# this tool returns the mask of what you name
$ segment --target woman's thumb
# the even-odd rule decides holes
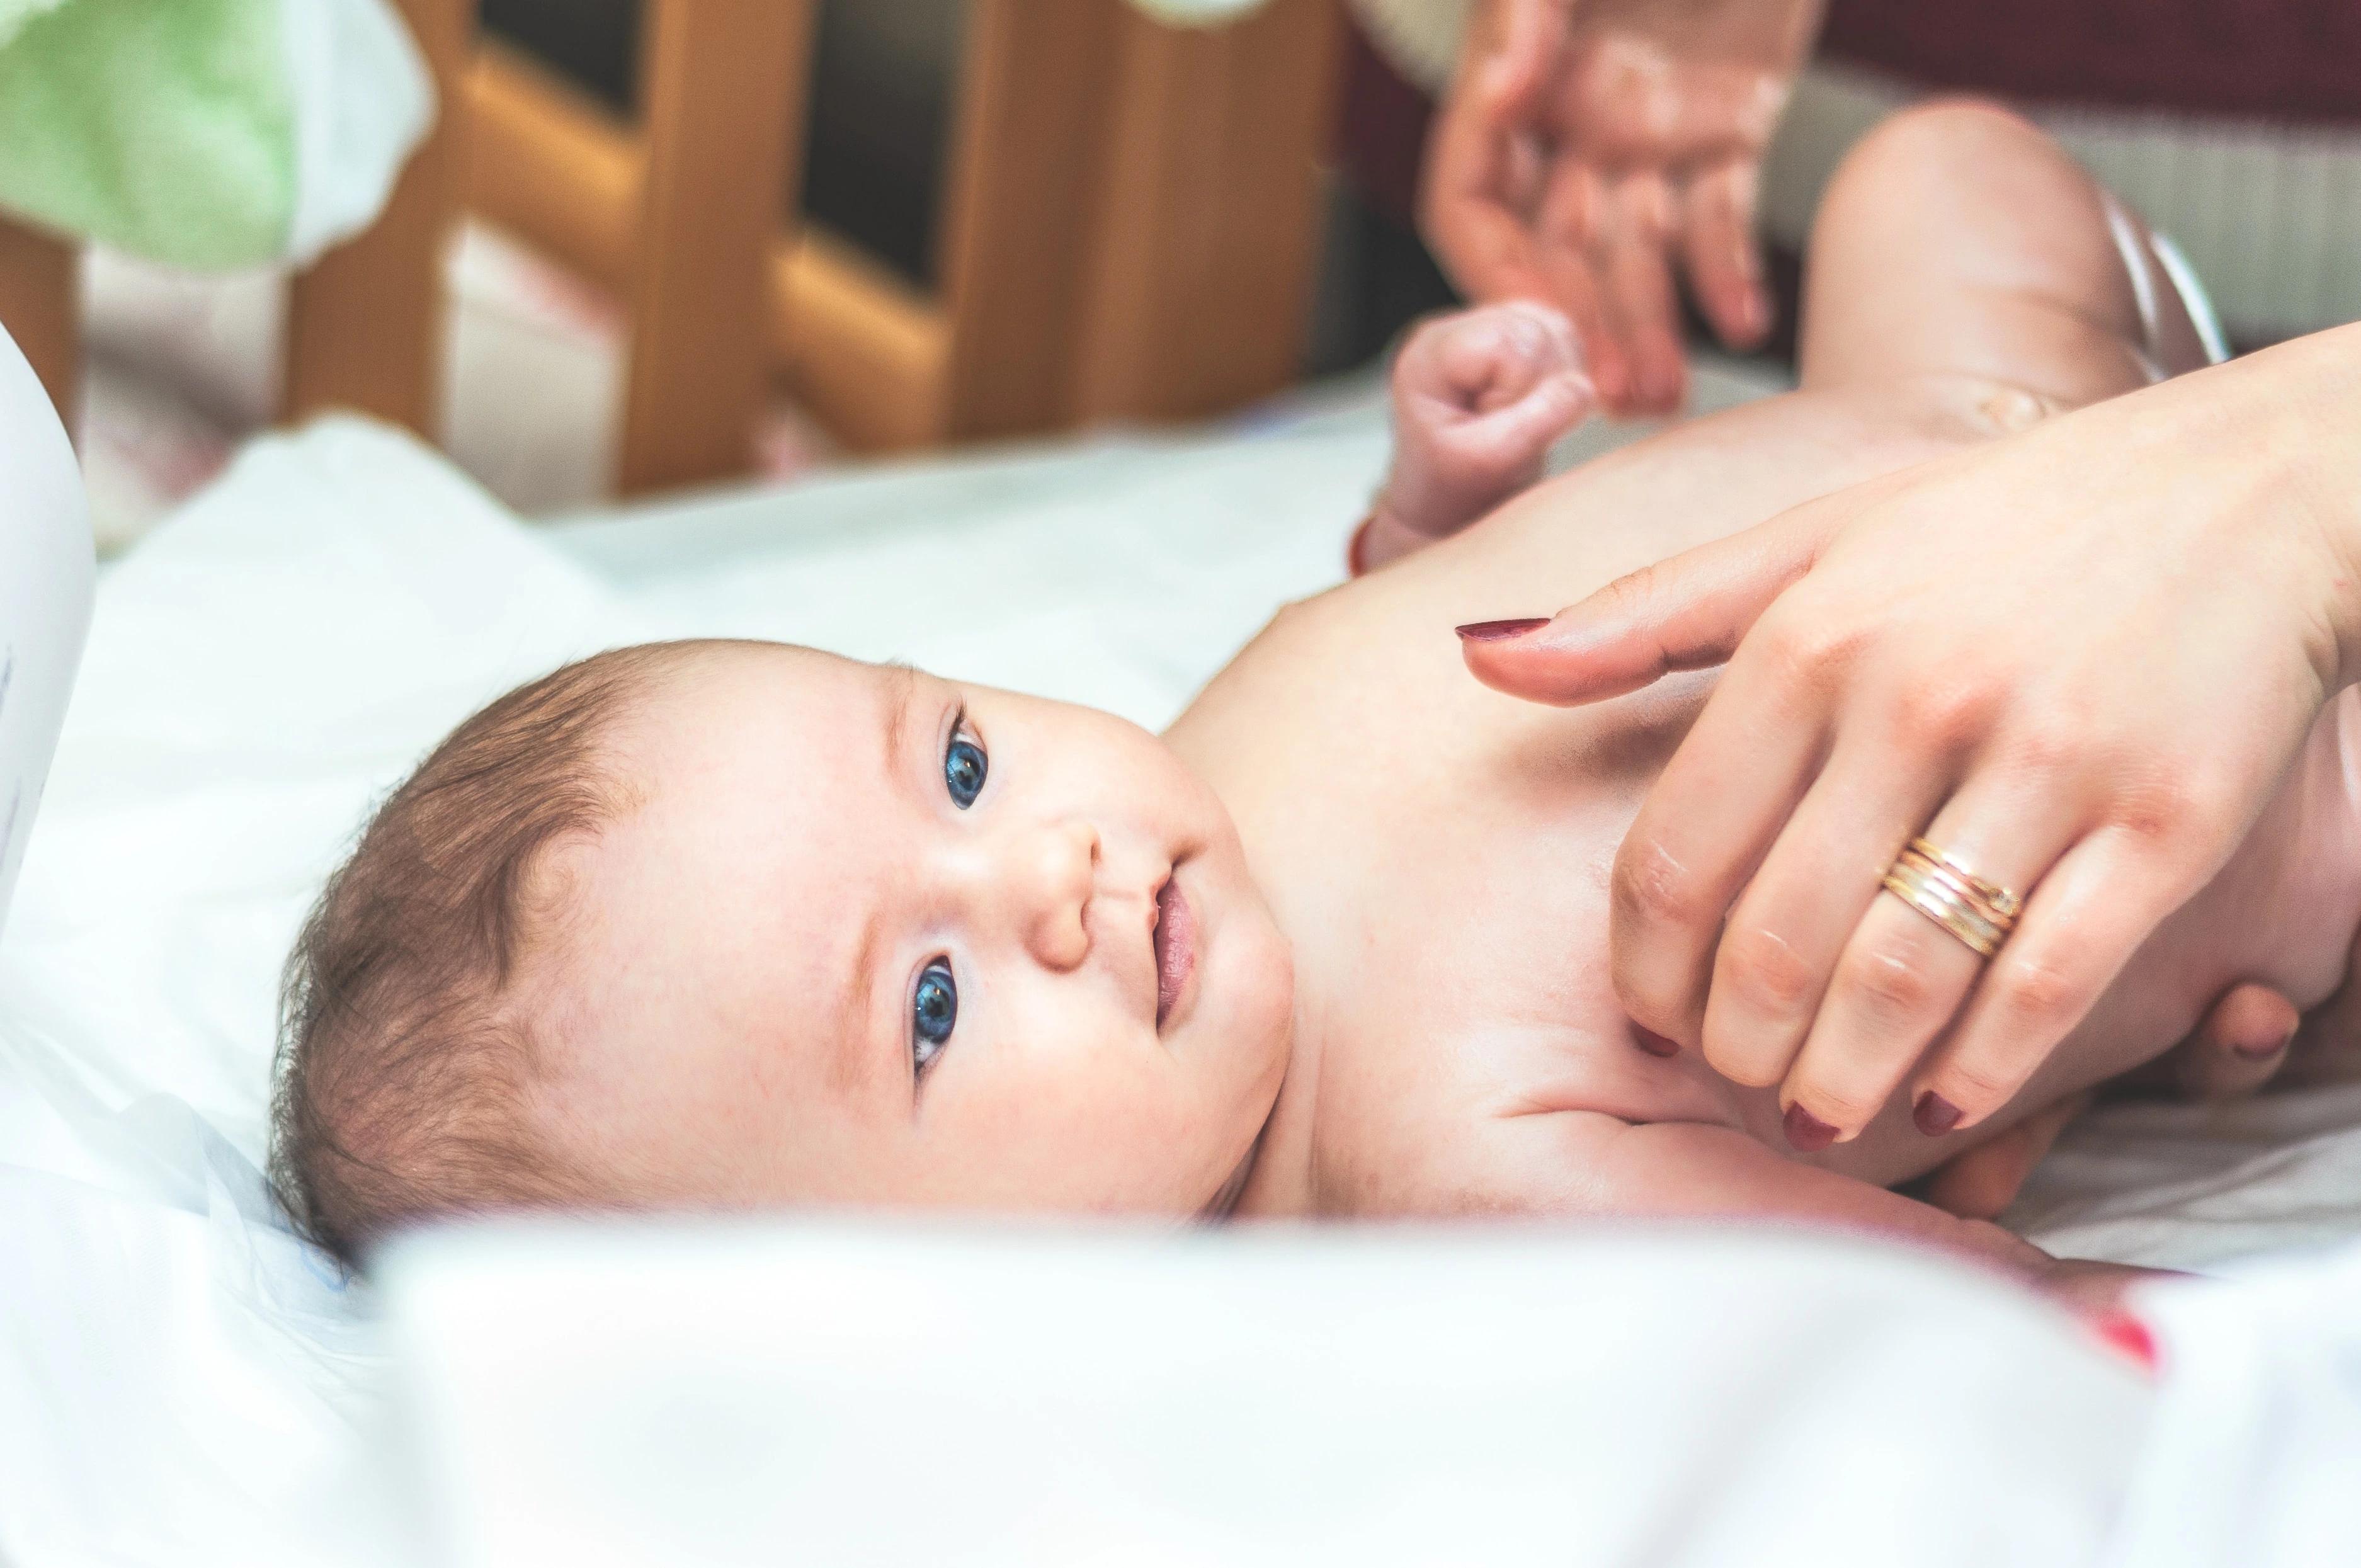
[[[1535,114],[1541,97],[1549,88],[1568,28],[1569,0],[1497,0],[1492,36],[1482,45],[1471,39],[1469,47],[1489,48],[1484,65],[1482,94],[1495,114],[1522,117]]]
[[[1597,701],[1639,689],[1673,672],[1713,666],[1726,662],[1764,609],[1811,566],[1821,531],[1796,526],[1793,516],[1773,520],[1735,536],[1699,547],[1618,579],[1553,618],[1479,622],[1457,628],[1467,664],[1477,678],[1494,688],[1529,700],[1564,706]]]

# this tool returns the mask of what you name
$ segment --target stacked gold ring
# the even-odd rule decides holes
[[[2009,935],[2025,905],[2022,895],[1978,876],[1964,864],[1923,838],[1914,838],[1903,850],[1883,879],[1883,886],[1984,959],[1994,955]]]

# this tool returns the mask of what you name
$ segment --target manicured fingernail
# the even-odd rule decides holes
[[[1373,515],[1363,521],[1349,540],[1346,554],[1347,576],[1357,578],[1367,571],[1367,543],[1376,520]]]
[[[1953,1130],[1962,1117],[1961,1110],[1934,1091],[1922,1092],[1915,1103],[1913,1113],[1914,1123],[1921,1133],[1931,1137],[1943,1135]]]
[[[1634,1024],[1631,1025],[1631,1035],[1633,1044],[1645,1053],[1657,1058],[1672,1058],[1678,1054],[1679,1047],[1675,1041]]]
[[[2256,1062],[2267,1061],[2274,1058],[2289,1048],[2294,1036],[2292,1031],[2274,1043],[2259,1045],[2234,1044],[2231,1048],[2233,1053],[2245,1059]]]
[[[1817,1118],[1797,1102],[1787,1109],[1784,1123],[1784,1135],[1791,1146],[1802,1153],[1819,1152],[1834,1142],[1838,1130]]]
[[[2125,1311],[2115,1310],[2092,1321],[2092,1327],[2103,1343],[2131,1359],[2151,1375],[2158,1370],[2159,1356],[2154,1335],[2145,1323]]]
[[[1549,623],[1549,618],[1519,618],[1458,625],[1454,630],[1465,641],[1489,641],[1509,640],[1522,636]]]

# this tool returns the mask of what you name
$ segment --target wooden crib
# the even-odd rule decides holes
[[[1246,23],[1205,32],[1149,22],[1119,0],[969,0],[935,292],[920,292],[835,236],[799,225],[785,209],[805,117],[816,0],[646,0],[637,120],[627,121],[477,32],[474,0],[397,0],[432,64],[445,111],[377,225],[292,279],[287,305],[283,412],[291,420],[345,406],[434,433],[444,339],[442,257],[458,213],[470,210],[619,294],[631,335],[615,482],[626,493],[709,479],[737,471],[774,375],[851,448],[881,451],[1062,429],[1103,419],[1164,419],[1212,413],[1270,392],[1292,378],[1302,348],[1320,234],[1317,159],[1325,148],[1338,33],[1336,0],[1275,0]],[[27,227],[0,222],[0,315],[64,409],[73,407],[79,352],[72,249]]]

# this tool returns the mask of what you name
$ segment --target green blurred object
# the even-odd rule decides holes
[[[278,256],[291,227],[296,185],[294,107],[275,0],[0,0],[0,203],[49,227],[179,266],[214,270],[258,263]]]
[[[408,155],[432,121],[432,89],[413,44],[383,0],[0,0],[0,208],[65,235],[192,269],[216,270],[310,258],[373,222]]]

